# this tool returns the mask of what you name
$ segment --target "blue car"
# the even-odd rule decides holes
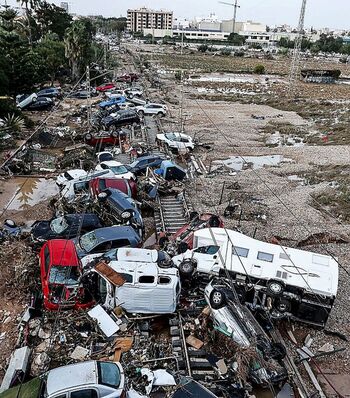
[[[106,252],[114,248],[127,247],[139,247],[141,243],[141,238],[131,226],[114,226],[96,229],[72,240],[75,245],[79,259],[89,254],[100,253]]]
[[[111,99],[104,101],[100,102],[99,105],[100,108],[104,109],[114,105],[122,104],[122,103],[126,102],[126,98],[122,96],[118,97],[112,98]]]
[[[129,166],[128,164],[127,167],[130,171],[136,175],[144,175],[148,167],[153,168],[157,168],[161,166],[161,164],[165,159],[165,158],[158,155],[148,155],[137,158],[133,163],[132,162]]]
[[[129,225],[133,227],[140,237],[142,237],[144,233],[144,225],[142,217],[138,209],[135,201],[131,197],[117,189],[110,188],[105,190],[98,195],[99,201],[102,208],[105,211],[109,214],[111,219],[109,221],[113,223],[120,223],[124,225]]]

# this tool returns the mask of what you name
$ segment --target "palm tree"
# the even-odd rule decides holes
[[[84,24],[79,21],[75,21],[66,31],[64,42],[65,42],[65,56],[69,61],[72,71],[72,77],[75,81],[79,76],[80,68],[85,52],[86,48],[89,43],[87,42],[86,31]]]
[[[15,0],[22,5],[20,6],[23,7],[24,5],[28,26],[28,35],[29,45],[32,46],[32,34],[30,17],[30,13],[29,8],[35,10],[39,5],[40,7],[41,0]]]

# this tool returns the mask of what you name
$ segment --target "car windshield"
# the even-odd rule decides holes
[[[52,220],[50,224],[50,229],[54,232],[58,234],[62,233],[63,231],[67,229],[68,225],[67,221],[66,221],[65,217],[59,217],[57,218]]]
[[[171,140],[171,141],[176,139],[176,134],[174,133],[165,133],[164,135],[166,139]]]
[[[98,362],[98,384],[101,384],[116,388],[118,388],[120,384],[121,378],[121,376],[119,368],[116,364],[109,362]]]
[[[97,239],[94,231],[90,231],[92,232],[87,233],[80,238],[80,245],[84,251],[89,252],[95,247],[97,243]]]
[[[71,285],[76,285],[78,282],[79,276],[78,267],[76,266],[52,266],[50,270],[49,277],[49,284]]]
[[[115,175],[124,174],[128,172],[127,168],[123,165],[119,165],[121,166],[111,166],[109,167],[110,169]]]

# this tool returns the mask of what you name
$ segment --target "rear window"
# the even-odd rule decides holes
[[[120,370],[116,364],[108,362],[98,362],[97,367],[98,365],[98,378],[99,384],[103,384],[111,387],[118,388],[120,384],[121,378]]]

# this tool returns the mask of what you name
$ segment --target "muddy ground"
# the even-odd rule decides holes
[[[330,85],[299,83],[296,96],[289,97],[287,76],[290,61],[284,58],[273,61],[267,60],[215,57],[207,55],[153,54],[148,53],[143,55],[161,78],[162,88],[172,106],[172,116],[179,121],[181,101],[183,108],[185,132],[211,144],[211,151],[200,150],[199,155],[209,170],[215,170],[215,161],[235,157],[235,163],[248,159],[242,170],[223,168],[194,181],[188,191],[194,208],[199,211],[217,211],[222,215],[228,203],[238,204],[242,210],[242,221],[238,221],[238,213],[224,220],[228,228],[239,226],[244,233],[268,241],[277,238],[281,244],[294,247],[314,234],[319,234],[304,249],[336,256],[341,264],[338,296],[325,330],[338,331],[350,339],[349,313],[350,243],[348,172],[350,153],[350,142],[348,113],[350,86],[344,83]],[[326,343],[330,343],[334,348],[344,347],[345,351],[331,357],[321,358],[317,361],[320,369],[313,367],[323,385],[328,396],[337,396],[320,372],[321,370],[341,393],[347,396],[349,383],[350,344],[338,337],[330,336],[320,331],[297,324],[291,324],[284,327],[292,329],[300,345],[309,333],[314,339],[311,349],[316,351]],[[341,69],[344,75],[349,74],[349,67],[329,60],[320,63],[316,60],[307,62],[308,67],[333,69]],[[276,73],[278,77],[250,75],[255,63],[263,63],[270,74]],[[181,69],[188,72],[182,83],[175,82],[174,69]],[[257,166],[261,159],[266,163],[264,167]]]

